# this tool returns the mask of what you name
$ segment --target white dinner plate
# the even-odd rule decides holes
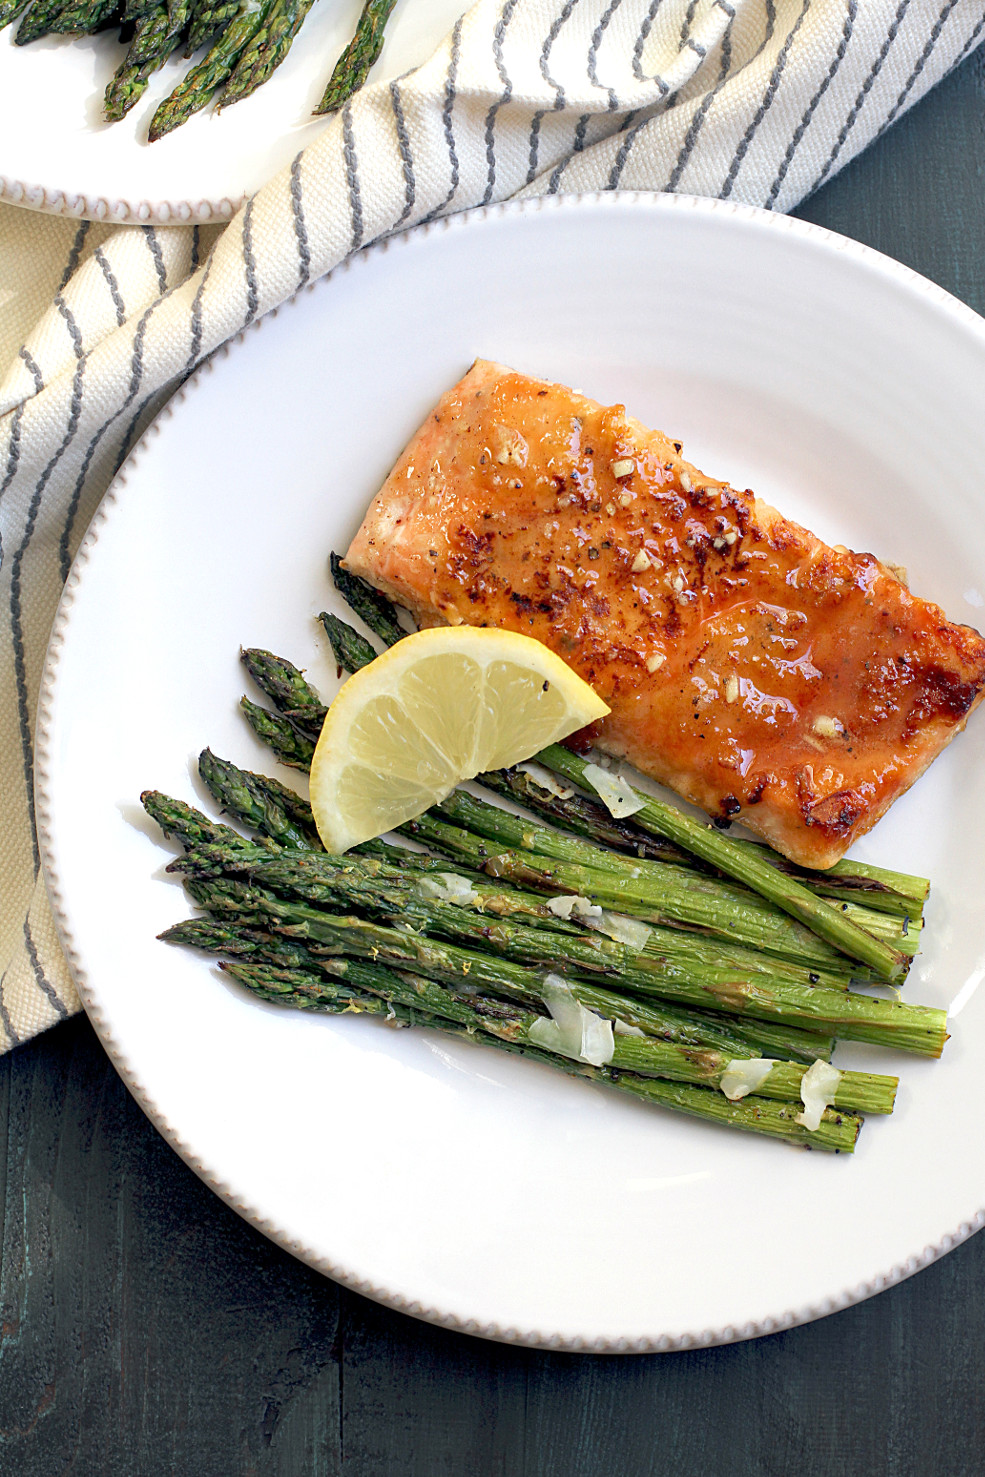
[[[127,52],[114,31],[79,39],[51,36],[21,48],[14,45],[15,26],[0,31],[0,198],[48,212],[116,221],[157,222],[222,222],[325,127],[327,119],[312,116],[341,50],[353,33],[363,0],[323,0],[312,8],[288,56],[268,82],[246,100],[221,112],[211,105],[152,146],[145,141],[150,118],[193,64],[176,56],[154,75],[138,104],[119,123],[107,124],[102,117],[103,92]],[[465,0],[428,0],[425,4],[403,2],[392,12],[381,57],[370,74],[370,81],[393,79],[427,60],[467,5]]]
[[[344,549],[389,467],[438,396],[480,355],[571,384],[672,434],[701,468],[757,492],[820,534],[907,566],[912,586],[967,624],[983,621],[985,323],[941,291],[890,261],[812,226],[736,205],[674,197],[612,195],[494,208],[419,229],[365,252],[258,325],[194,377],[134,453],[95,517],[68,583],[50,650],[39,723],[39,807],[46,869],[62,935],[86,1006],[114,1062],[155,1123],[197,1172],[242,1214],[311,1265],[392,1306],[468,1332],[539,1345],[613,1351],[667,1349],[746,1338],[840,1309],[917,1270],[983,1224],[982,1052],[985,1047],[985,814],[984,713],[856,850],[860,857],[933,877],[927,943],[906,994],[952,1012],[952,1037],[941,1062],[841,1047],[835,1061],[901,1073],[896,1114],[867,1121],[853,1158],[814,1154],[681,1118],[496,1051],[361,1019],[319,1017],[255,1003],[199,956],[157,942],[155,935],[190,911],[164,867],[170,855],[137,803],[150,786],[203,802],[193,763],[202,745],[257,769],[267,760],[238,713],[241,645],[260,645],[293,659],[328,696],[336,689],[335,666],[314,617],[334,600],[326,567],[330,549]]]

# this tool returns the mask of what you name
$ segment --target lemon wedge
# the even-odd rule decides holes
[[[339,853],[417,816],[450,793],[457,784],[482,772],[517,763],[608,713],[608,706],[557,656],[534,638],[507,631],[463,626],[428,629],[409,635],[354,675],[343,686],[330,707],[313,757],[310,779],[311,804],[319,834],[328,852]]]

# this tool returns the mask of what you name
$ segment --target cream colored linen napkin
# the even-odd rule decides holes
[[[90,226],[0,205],[0,757],[0,1048],[8,1049],[80,1007],[60,949],[40,870],[31,788],[35,710],[48,633],[71,558],[111,477],[154,415],[193,367],[239,330],[357,250],[387,233],[469,207],[525,195],[604,190],[682,191],[787,211],[841,168],[969,53],[985,32],[985,10],[975,0],[508,0],[478,0],[427,64],[397,81],[368,86],[224,228]]]

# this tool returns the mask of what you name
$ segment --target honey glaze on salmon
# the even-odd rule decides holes
[[[533,635],[563,657],[612,708],[592,736],[599,748],[630,763],[718,818],[736,819],[802,865],[826,869],[905,791],[962,726],[985,691],[985,642],[975,630],[949,622],[938,606],[917,598],[875,557],[828,546],[762,502],[698,471],[681,457],[681,446],[626,415],[622,406],[605,406],[566,389],[481,360],[445,395],[411,442],[374,500],[346,557],[347,567],[411,610],[420,624],[463,623],[504,627]]]

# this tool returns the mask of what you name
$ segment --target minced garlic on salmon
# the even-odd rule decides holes
[[[827,868],[886,811],[962,727],[985,690],[985,640],[973,629],[951,623],[938,606],[917,598],[875,556],[830,547],[753,496],[705,475],[681,457],[682,447],[613,406],[481,360],[439,401],[377,494],[346,556],[345,565],[410,610],[422,626],[446,622],[501,626],[533,635],[560,654],[613,710],[587,737],[719,818],[736,819],[802,865]]]

